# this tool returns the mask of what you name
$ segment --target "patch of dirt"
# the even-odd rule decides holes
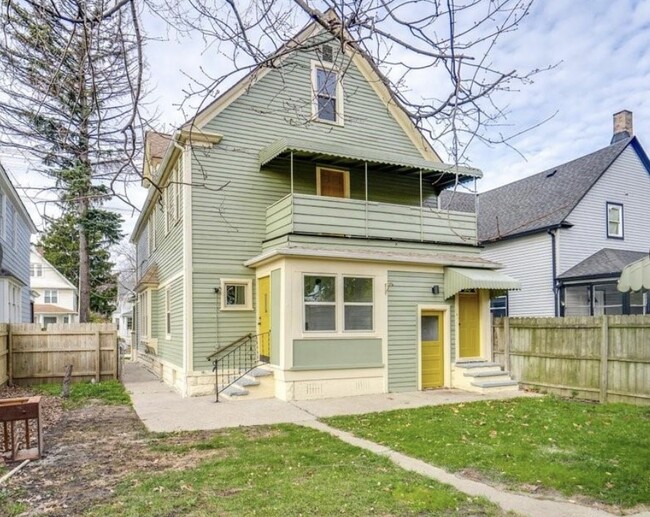
[[[132,408],[127,406],[107,405],[97,402],[75,409],[63,410],[58,397],[47,397],[42,401],[44,414],[49,415],[44,427],[45,456],[40,460],[32,462],[12,477],[2,489],[6,496],[5,502],[24,502],[29,509],[22,515],[70,516],[82,514],[85,510],[109,500],[118,484],[132,474],[136,475],[171,469],[184,469],[194,467],[201,461],[219,454],[224,451],[191,450],[180,455],[151,450],[149,443],[155,438],[148,433]],[[177,442],[191,443],[201,438],[193,433],[178,436]],[[12,392],[10,396],[21,396]]]

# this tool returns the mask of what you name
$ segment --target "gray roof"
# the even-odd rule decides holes
[[[564,280],[590,277],[619,276],[625,266],[642,258],[648,255],[648,251],[633,251],[604,248],[584,260],[557,277],[560,280]]]
[[[475,213],[476,209],[476,195],[472,193],[457,191],[459,190],[444,190],[439,193],[440,203],[440,209],[460,212]]]
[[[567,217],[583,197],[626,147],[637,138],[628,138],[590,154],[531,176],[483,193],[479,195],[479,241],[484,242],[494,241],[521,234],[539,231],[564,224],[571,225]]]

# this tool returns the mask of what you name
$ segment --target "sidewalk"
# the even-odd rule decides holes
[[[452,389],[418,392],[378,394],[317,400],[286,402],[275,398],[267,399],[227,401],[216,403],[214,395],[198,397],[183,398],[174,390],[159,380],[140,363],[125,363],[122,380],[132,399],[135,411],[148,429],[155,432],[207,430],[231,427],[314,421],[322,417],[359,414],[410,408],[521,396],[532,396],[521,393],[505,393],[488,396]]]

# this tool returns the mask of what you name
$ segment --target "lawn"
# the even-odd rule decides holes
[[[77,407],[86,403],[92,400],[98,400],[106,404],[131,405],[131,399],[121,382],[117,380],[109,380],[98,383],[86,382],[75,383],[70,385],[70,394],[69,398],[66,402],[66,407]],[[36,393],[53,396],[60,396],[62,392],[62,385],[58,383],[43,384],[32,386],[31,389]]]
[[[110,503],[92,508],[89,515],[152,516],[183,515],[193,516],[224,515],[373,515],[471,515],[475,516],[504,515],[499,508],[481,498],[471,498],[449,487],[396,467],[387,459],[348,445],[324,433],[294,425],[281,425],[272,427],[240,428],[215,432],[200,440],[187,442],[187,433],[163,435],[152,440],[150,448],[162,457],[178,456],[177,462],[188,467],[136,473],[121,483]]]
[[[601,502],[627,507],[650,502],[650,409],[620,404],[599,405],[547,397],[480,402],[447,406],[440,406],[348,417],[326,418],[327,423],[451,471],[476,470],[486,479],[525,489],[552,489],[568,496],[583,495]]]

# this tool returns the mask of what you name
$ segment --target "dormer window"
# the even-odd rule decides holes
[[[623,205],[616,203],[607,203],[607,238],[613,238],[624,239],[624,222]]]
[[[314,119],[320,121],[342,125],[343,121],[342,89],[339,72],[335,68],[323,63],[314,62],[312,68],[313,112]]]

